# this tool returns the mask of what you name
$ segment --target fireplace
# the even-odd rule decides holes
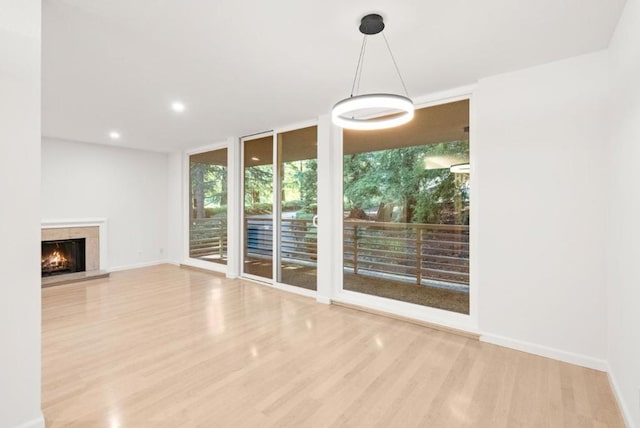
[[[78,272],[82,272],[86,270],[86,238],[76,238],[74,239],[69,239],[42,241],[41,246],[42,251],[41,262],[41,273],[42,277]]]
[[[67,284],[95,279],[105,278],[109,276],[107,269],[107,252],[106,231],[107,221],[103,218],[93,218],[89,219],[49,220],[43,221],[41,230],[42,266],[41,281],[42,287]]]

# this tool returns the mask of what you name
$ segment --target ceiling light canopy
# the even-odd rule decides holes
[[[363,41],[350,96],[336,103],[332,110],[332,120],[336,125],[346,129],[363,130],[373,130],[389,128],[404,124],[413,119],[415,107],[407,92],[406,87],[386,37],[382,34],[400,81],[405,91],[405,95],[380,93],[356,95],[355,93],[361,77],[368,36],[381,33],[385,26],[382,16],[376,14],[370,14],[362,17],[359,29],[364,35]]]

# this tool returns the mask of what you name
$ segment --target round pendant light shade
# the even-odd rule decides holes
[[[389,128],[402,125],[412,120],[414,116],[414,106],[412,102],[408,97],[392,94],[364,94],[366,95],[353,96],[340,101],[332,108],[332,119],[335,124],[343,128],[358,130],[373,130]],[[355,113],[369,110],[382,110],[387,112],[398,113],[380,117],[370,118],[356,118]]]
[[[398,76],[407,96],[383,93],[378,93],[354,95],[359,85],[366,48],[367,38],[382,32],[385,27],[382,16],[375,14],[370,14],[362,17],[359,29],[364,36],[350,97],[344,99],[335,104],[332,110],[332,120],[336,125],[346,129],[363,130],[373,130],[389,128],[405,124],[413,119],[415,108],[412,101],[408,96],[405,84],[385,36],[382,35],[396,70]]]

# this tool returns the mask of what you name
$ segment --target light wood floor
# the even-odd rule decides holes
[[[43,289],[43,409],[48,427],[265,427],[272,426],[313,427],[341,426],[360,427],[623,427],[605,374],[399,321],[340,307],[318,304],[313,300],[243,281],[165,265],[111,274],[112,278]]]

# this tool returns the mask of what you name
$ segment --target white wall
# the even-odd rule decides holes
[[[183,190],[183,152],[175,152],[168,155],[168,192],[167,205],[168,209],[167,226],[167,255],[168,261],[174,264],[178,264],[182,263],[184,258],[183,231],[185,227],[183,220],[184,203]]]
[[[0,192],[2,196],[0,212],[0,234],[2,240],[0,254],[0,427],[45,427],[40,410],[40,375],[41,371],[40,326],[41,313],[39,256],[40,250],[40,207],[39,202],[40,180],[40,48],[41,42],[40,24],[41,0],[0,1],[0,104],[0,144],[3,152],[0,158]]]
[[[640,258],[640,230],[638,226],[640,215],[640,60],[640,0],[627,0],[626,6],[610,47],[611,77],[612,137],[607,147],[609,158],[609,179],[607,189],[607,280],[608,302],[608,359],[613,380],[629,426],[640,426],[640,272],[638,265]]]
[[[336,255],[341,251],[341,247],[337,252],[333,250],[343,243],[341,239],[333,239],[342,236],[342,220],[339,225],[334,221],[336,217],[342,219],[342,210],[333,203],[337,199],[342,199],[341,191],[342,179],[339,186],[334,181],[338,177],[343,177],[338,162],[332,163],[337,140],[341,138],[341,131],[332,126],[330,115],[326,114],[318,118],[317,144],[318,178],[327,177],[327,179],[318,179],[317,184],[317,213],[318,217],[317,250],[319,255],[332,255],[329,259],[320,256],[317,261],[317,287],[316,298],[318,302],[328,304],[334,294],[334,275],[337,270],[334,266],[342,266],[341,261],[336,260]],[[337,187],[340,191],[333,192]]]
[[[473,97],[477,128],[472,130],[475,149],[473,187],[477,199],[479,237],[474,256],[478,258],[478,283],[480,287],[479,328],[485,333],[484,340],[601,369],[606,368],[606,327],[604,275],[604,160],[604,142],[608,136],[607,93],[607,53],[599,52],[481,80]]]
[[[42,140],[42,186],[41,190],[42,218],[52,220],[104,217],[108,219],[108,268],[112,270],[156,263],[167,259],[168,208],[168,177],[169,163],[167,154],[99,145],[47,139]]]
[[[228,247],[228,254],[236,257],[230,256],[227,261],[227,277],[232,278],[240,277],[241,267],[241,256],[242,248],[240,233],[242,226],[242,216],[241,212],[242,202],[241,173],[242,175],[241,158],[241,150],[240,139],[237,137],[229,137],[226,141],[228,151],[227,174],[228,174],[227,187],[228,196],[227,198],[228,206],[227,211]]]

